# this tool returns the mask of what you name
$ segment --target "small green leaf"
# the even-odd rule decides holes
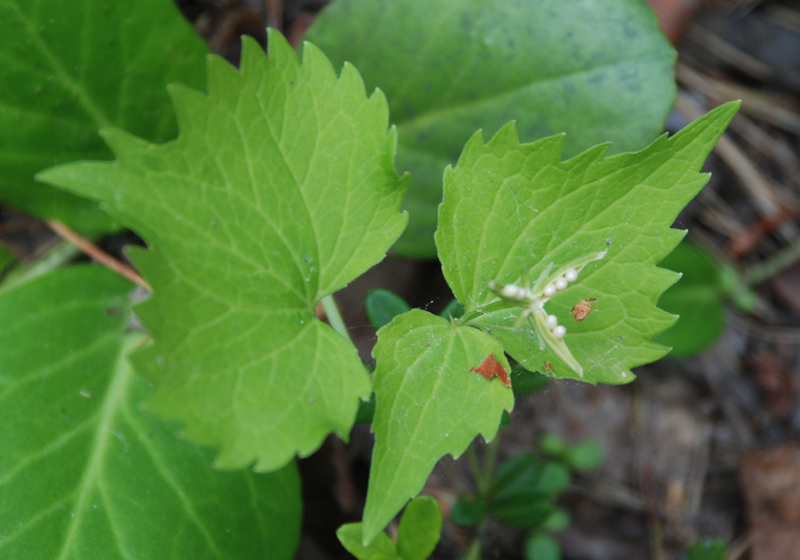
[[[504,346],[506,351],[525,368],[541,371],[543,362],[551,365],[547,374],[558,378],[569,377],[591,382],[624,383],[633,380],[632,367],[660,359],[668,349],[650,341],[676,321],[674,316],[655,307],[659,296],[677,279],[676,273],[656,267],[686,233],[669,228],[678,213],[709,179],[697,171],[740,105],[734,101],[712,111],[672,137],[663,136],[641,152],[605,157],[607,146],[597,146],[567,161],[561,161],[562,136],[551,137],[531,144],[520,144],[512,123],[504,128],[486,145],[478,132],[466,146],[457,166],[446,171],[444,196],[436,238],[446,280],[467,311],[461,321],[488,329]],[[552,295],[538,300],[537,312],[509,304],[496,294],[497,287],[512,284],[522,287],[529,279],[538,279],[528,293],[549,293],[539,284],[565,271],[556,284],[566,277],[570,265],[577,269],[576,277]],[[554,349],[555,330],[546,329],[541,315],[552,314],[562,332],[566,352]],[[595,307],[584,320],[576,320],[571,310],[583,301]],[[526,313],[537,319],[534,329],[523,321]]]
[[[598,442],[591,440],[586,440],[570,448],[565,458],[569,467],[579,471],[586,471],[598,468],[604,462],[604,454],[603,449]]]
[[[544,523],[543,528],[553,532],[559,532],[568,528],[571,523],[571,518],[568,512],[558,507],[548,518]]]
[[[566,456],[570,449],[567,443],[563,439],[556,435],[551,433],[544,433],[539,441],[539,446],[544,453],[550,457],[556,459],[561,459]]]
[[[471,370],[492,354],[508,369],[507,363],[499,345],[493,338],[476,329],[458,327],[441,318],[420,310],[413,310],[397,317],[380,331],[378,342],[373,351],[377,364],[374,381],[377,404],[373,427],[376,440],[370,474],[368,494],[364,514],[364,542],[370,542],[391,520],[407,501],[419,492],[437,461],[447,453],[457,458],[479,433],[489,442],[496,435],[503,410],[512,410],[513,392],[498,379],[487,380],[479,373]]]
[[[489,510],[492,515],[506,525],[521,528],[532,528],[545,522],[556,509],[551,503],[554,497],[568,488],[570,483],[569,471],[557,462],[544,462],[533,455],[524,453],[515,456],[500,467],[490,489]]]
[[[723,541],[716,539],[704,539],[694,543],[686,550],[687,560],[723,560],[728,556],[727,548]]]
[[[485,499],[479,494],[471,494],[467,495],[460,495],[450,513],[450,521],[455,525],[459,527],[469,527],[478,525],[484,519],[488,512],[488,505]]]
[[[400,556],[403,560],[426,560],[433,552],[440,538],[443,520],[440,508],[435,499],[429,496],[418,496],[407,505],[399,523],[397,539],[397,549]]]
[[[111,560],[175,558],[243,560],[263,558],[266,549],[272,558],[290,560],[299,541],[301,508],[299,476],[293,464],[267,476],[251,472],[221,473],[210,468],[211,454],[175,437],[175,427],[142,414],[137,405],[150,389],[147,383],[134,375],[125,357],[132,345],[142,344],[142,336],[124,338],[129,322],[126,297],[132,286],[107,270],[92,266],[75,266],[48,274],[0,295],[0,450],[0,557],[9,559],[96,558]]]
[[[540,533],[537,533],[528,538],[525,542],[525,556],[526,560],[561,560],[561,550],[557,541],[548,535]]]
[[[442,195],[442,171],[454,162],[467,139],[479,128],[489,137],[509,121],[515,119],[522,138],[530,141],[566,131],[565,150],[568,157],[601,142],[612,141],[612,153],[640,149],[659,134],[675,98],[674,68],[675,52],[661,31],[652,9],[640,0],[596,0],[569,3],[561,0],[514,1],[474,0],[391,0],[335,0],[321,12],[308,32],[308,39],[322,48],[337,66],[348,60],[360,69],[369,89],[378,87],[387,94],[392,119],[399,131],[398,168],[412,172],[413,180],[405,205],[410,214],[409,228],[393,250],[410,257],[433,257],[436,253],[432,238]]]
[[[86,162],[58,167],[40,174],[45,180],[98,200],[145,239],[150,250],[131,251],[131,255],[156,295],[137,307],[137,314],[151,331],[155,342],[134,356],[136,368],[158,387],[147,409],[186,424],[184,436],[198,443],[222,448],[215,464],[221,468],[242,468],[256,460],[257,470],[269,471],[316,450],[331,430],[347,438],[360,401],[370,396],[369,378],[353,345],[314,316],[316,302],[339,289],[380,260],[405,226],[406,217],[398,211],[406,185],[393,170],[394,131],[387,132],[387,107],[380,92],[367,99],[357,70],[347,64],[338,78],[322,52],[307,45],[302,64],[280,33],[269,31],[270,58],[252,39],[244,39],[241,72],[217,56],[208,58],[209,95],[180,86],[171,89],[181,132],[177,141],[155,146],[115,129],[104,135],[119,159],[110,163]]]
[[[461,317],[464,313],[464,309],[460,302],[459,303],[457,299],[453,299],[445,308],[440,314],[440,316],[446,319],[457,319]]]
[[[378,534],[370,544],[366,545],[362,544],[362,523],[352,523],[341,526],[337,531],[337,537],[346,550],[359,560],[391,560],[398,559],[396,548],[394,543],[389,536],[382,532]]]
[[[373,327],[378,330],[391,322],[396,316],[411,310],[407,302],[398,295],[388,290],[382,289],[369,291],[366,298],[366,309],[367,315]]]
[[[726,323],[724,296],[720,280],[720,267],[712,257],[693,244],[683,241],[658,266],[682,273],[682,278],[662,295],[658,302],[659,307],[668,312],[679,315],[678,321],[668,330],[656,338],[656,342],[671,347],[670,357],[679,358],[690,356],[701,352],[715,343],[723,334]]]
[[[571,447],[559,437],[553,434],[547,433],[540,438],[539,446],[543,452],[553,459],[563,462],[569,468],[580,471],[590,470],[599,467],[602,463],[604,459],[604,455],[603,450],[599,443],[592,440],[585,440]]]
[[[89,158],[108,159],[112,155],[98,135],[99,128],[117,126],[153,141],[165,141],[176,136],[175,119],[165,91],[167,84],[177,81],[196,87],[202,87],[204,62],[209,49],[172,2],[161,0],[117,0],[99,3],[83,1],[41,0],[0,0],[0,57],[4,61],[0,70],[0,174],[0,198],[3,202],[45,218],[58,218],[84,232],[105,232],[115,227],[115,223],[92,202],[33,181],[36,173],[55,164]]]

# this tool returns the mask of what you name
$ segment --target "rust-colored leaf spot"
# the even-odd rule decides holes
[[[494,377],[498,376],[503,384],[510,387],[511,386],[511,382],[507,372],[502,364],[495,358],[493,353],[488,356],[476,367],[470,369],[470,372],[478,372],[489,381]]]
[[[545,361],[544,363],[544,367],[545,369],[548,373],[552,373],[552,366],[550,362],[549,361]]]
[[[579,301],[571,310],[573,317],[575,321],[581,321],[585,319],[590,313],[593,309],[597,311],[597,308],[591,304],[598,300],[595,298],[591,298]]]

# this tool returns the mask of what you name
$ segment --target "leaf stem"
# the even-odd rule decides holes
[[[35,261],[28,264],[19,266],[13,269],[5,276],[0,284],[0,291],[8,290],[25,283],[64,265],[80,253],[79,249],[69,242],[59,241],[57,245]]]
[[[489,485],[491,484],[493,478],[493,474],[499,448],[499,442],[500,434],[498,433],[492,441],[487,445],[487,453],[484,468],[484,479],[487,480]],[[489,488],[485,489],[488,493]]]
[[[467,451],[469,464],[478,489],[481,495],[485,494],[488,489],[484,479],[483,473],[479,465],[475,449],[474,440],[468,447]]]
[[[332,294],[322,298],[321,303],[329,322],[330,326],[337,332],[345,338],[349,340],[349,335],[347,327],[343,320],[333,295]]]
[[[464,560],[480,560],[480,545],[481,541],[479,536],[476,536],[473,540],[471,545],[464,557]],[[482,534],[483,530],[479,530],[479,534]],[[481,525],[485,524],[482,521]]]

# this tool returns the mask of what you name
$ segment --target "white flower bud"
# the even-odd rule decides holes
[[[548,329],[552,331],[554,329],[558,326],[558,322],[557,318],[553,315],[548,315],[546,319],[545,320],[545,325]]]
[[[567,279],[563,277],[560,277],[556,279],[555,284],[556,288],[560,291],[566,289],[568,285],[568,283]]]
[[[564,275],[565,279],[569,282],[574,282],[577,280],[578,276],[578,272],[575,268],[571,268],[566,271]]]
[[[546,286],[543,291],[543,295],[548,298],[553,296],[557,293],[557,289],[555,285],[551,283]]]
[[[514,299],[518,298],[524,290],[514,284],[507,284],[502,288],[501,292],[503,296],[510,299]]]
[[[553,337],[557,340],[559,340],[563,339],[566,334],[566,329],[564,326],[558,325],[553,329],[552,333]]]

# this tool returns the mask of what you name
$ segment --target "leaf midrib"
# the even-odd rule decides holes
[[[72,507],[74,515],[69,522],[67,534],[62,545],[58,560],[64,560],[69,557],[75,539],[79,530],[88,499],[101,475],[103,463],[105,458],[109,440],[113,433],[113,424],[117,411],[123,403],[128,391],[130,377],[132,373],[131,369],[124,366],[124,346],[120,344],[120,349],[113,370],[115,372],[104,398],[86,467],[75,493],[77,500]]]

